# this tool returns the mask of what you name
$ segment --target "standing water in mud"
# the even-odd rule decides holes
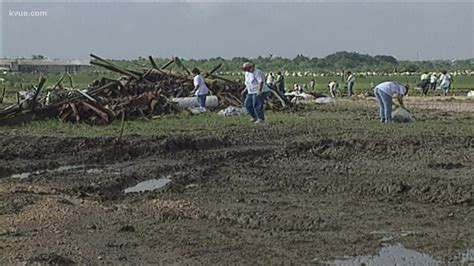
[[[124,190],[124,193],[141,192],[147,191],[151,191],[163,188],[169,183],[172,181],[170,177],[162,177],[164,178],[157,179],[153,179],[141,182],[135,185]]]

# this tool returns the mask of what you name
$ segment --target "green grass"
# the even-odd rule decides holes
[[[433,120],[429,119],[412,123],[387,125],[379,123],[377,117],[377,111],[375,107],[366,107],[367,101],[352,101],[346,100],[334,105],[311,106],[311,110],[296,113],[278,112],[267,112],[267,123],[266,128],[274,129],[285,128],[303,128],[303,131],[320,132],[337,132],[337,135],[326,136],[343,138],[348,137],[355,133],[363,138],[373,135],[396,134],[402,136],[416,136],[431,135],[435,132],[441,132],[446,135],[459,135],[460,130],[469,136],[474,136],[474,124],[469,120],[457,119]],[[210,135],[227,130],[250,130],[259,126],[249,122],[249,115],[239,116],[223,117],[214,112],[200,115],[192,115],[185,113],[157,117],[148,121],[125,121],[124,135],[172,135],[177,134]],[[98,126],[83,124],[63,123],[56,119],[34,122],[23,126],[0,128],[0,132],[17,133],[37,135],[72,136],[84,136],[88,137],[101,136],[110,136],[115,137],[119,135],[121,127],[121,121],[115,121],[109,125]],[[422,110],[415,110],[415,114],[423,112]]]
[[[395,81],[404,84],[409,84],[412,89],[418,84],[420,83],[420,76],[370,76],[366,77],[360,76],[356,76],[355,91],[357,93],[371,91],[371,84],[376,85],[384,81]],[[345,83],[340,77],[299,77],[287,76],[285,79],[285,86],[287,90],[292,89],[294,84],[307,84],[313,79],[315,80],[315,92],[319,92],[325,94],[329,94],[328,83],[334,80],[338,82],[340,91],[345,93],[347,89],[344,89]],[[474,89],[474,76],[458,76],[454,78],[454,82],[452,85],[452,92],[460,91],[464,92],[469,90]],[[243,80],[243,73],[241,77],[233,76],[226,77],[232,80],[238,79]]]

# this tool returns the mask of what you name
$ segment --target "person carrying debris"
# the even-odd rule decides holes
[[[451,83],[451,77],[447,72],[446,70],[443,70],[439,80],[440,82],[440,86],[443,91],[444,96],[447,96],[449,92],[449,90]]]
[[[347,73],[348,77],[346,81],[347,82],[348,96],[349,97],[353,96],[354,95],[353,88],[354,90],[355,81],[355,77],[349,70]]]
[[[270,91],[270,90],[265,84],[265,77],[264,72],[254,67],[253,63],[247,62],[243,64],[242,69],[245,73],[245,83],[247,92],[247,96],[245,100],[245,106],[252,118],[251,121],[259,124],[263,124],[265,119],[264,114],[264,110],[265,100]]]
[[[209,92],[209,90],[205,82],[204,77],[200,74],[200,70],[197,68],[193,68],[191,72],[195,75],[194,79],[194,83],[193,81],[195,87],[194,91],[193,91],[197,98],[200,108],[202,111],[206,111],[206,99],[207,95]]]
[[[383,82],[374,87],[374,91],[377,101],[379,105],[379,109],[380,121],[383,123],[387,123],[391,122],[392,116],[392,99],[395,94],[400,105],[400,107],[405,108],[403,101],[403,97],[407,95],[409,88],[408,84],[404,86],[398,83],[391,81],[386,81],[388,82]]]
[[[331,81],[328,85],[328,87],[330,91],[331,97],[334,98],[336,97],[336,95],[338,87],[338,83],[335,81]]]

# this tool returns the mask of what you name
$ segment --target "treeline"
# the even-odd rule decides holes
[[[230,59],[225,59],[221,57],[206,59],[182,59],[182,61],[188,68],[197,67],[207,70],[214,68],[217,64],[223,64],[219,71],[228,71],[230,72],[239,71],[242,64],[247,61],[253,62],[260,68],[267,71],[309,71],[319,73],[323,73],[338,72],[344,70],[350,70],[354,72],[382,72],[386,73],[405,72],[413,72],[434,71],[438,72],[444,70],[452,71],[463,70],[474,71],[474,59],[461,60],[411,61],[399,61],[394,56],[380,55],[373,56],[354,52],[347,52],[343,51],[334,53],[323,58],[309,57],[303,55],[299,55],[292,59],[288,58],[270,56],[253,58],[237,57]],[[140,58],[132,61],[126,60],[116,60],[120,65],[130,67],[149,66],[149,62],[147,58]],[[165,64],[170,58],[154,58],[158,65]],[[179,68],[175,66],[172,68]]]

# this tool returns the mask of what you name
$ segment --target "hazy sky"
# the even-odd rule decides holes
[[[88,59],[91,52],[110,58],[133,58],[151,55],[158,57],[180,56],[185,58],[232,57],[238,56],[251,57],[272,53],[278,56],[293,57],[299,54],[322,57],[334,52],[344,50],[372,54],[383,54],[392,55],[400,59],[451,59],[474,58],[474,1],[456,2],[382,2],[378,1],[296,2],[199,2],[191,1],[179,2],[84,2],[47,2],[23,3],[3,2],[2,8],[1,57],[29,57],[33,54],[41,54],[53,58],[71,58]],[[11,15],[10,11],[47,11],[47,17],[16,17]]]

